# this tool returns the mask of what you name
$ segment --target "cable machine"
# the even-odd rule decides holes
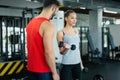
[[[22,16],[0,16],[0,45],[1,43],[0,48],[0,78],[4,80],[8,79],[6,77],[12,78],[10,79],[14,79],[17,78],[13,75],[17,75],[17,74],[24,78],[26,74],[21,74],[24,73],[25,73],[26,69],[27,56],[26,41],[26,33],[25,28],[27,24],[32,18],[33,17],[37,14],[37,10],[35,10],[26,8],[21,12]]]

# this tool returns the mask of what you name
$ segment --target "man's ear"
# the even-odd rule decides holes
[[[52,11],[54,11],[58,8],[54,5],[50,8],[52,8]]]

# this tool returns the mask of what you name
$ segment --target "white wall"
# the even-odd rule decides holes
[[[3,8],[0,8],[0,16],[22,16],[22,10],[16,9]]]
[[[54,50],[56,58],[58,58],[56,61],[56,62],[61,63],[62,57],[62,55],[60,54],[57,42],[56,35],[58,31],[64,27],[64,12],[63,11],[59,11],[55,17],[51,20],[55,27],[54,41]]]
[[[113,37],[113,41],[114,39],[115,46],[119,46],[120,44],[120,25],[109,25],[111,34]]]
[[[80,26],[89,26],[89,15],[85,14],[77,14],[77,24],[78,28]]]

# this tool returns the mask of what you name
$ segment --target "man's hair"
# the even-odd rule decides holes
[[[52,6],[53,5],[60,6],[60,4],[58,0],[44,0],[43,3],[43,8],[47,8]]]

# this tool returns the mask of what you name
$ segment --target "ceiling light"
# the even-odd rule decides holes
[[[104,7],[104,12],[109,13],[117,14],[119,12],[108,10],[105,8]]]
[[[80,7],[80,9],[87,9],[84,7]]]
[[[32,1],[30,0],[25,0],[28,1]]]
[[[34,2],[38,2],[38,0],[25,0],[27,1]]]
[[[30,1],[37,2],[38,2],[38,0],[32,0]]]
[[[117,12],[105,10],[104,12],[109,13],[117,14]]]

